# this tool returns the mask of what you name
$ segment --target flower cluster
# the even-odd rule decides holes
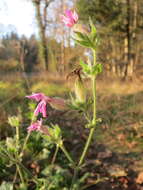
[[[67,108],[65,100],[61,98],[55,97],[56,98],[49,97],[45,95],[42,93],[35,93],[29,96],[27,96],[25,97],[36,101],[37,102],[38,102],[37,106],[34,112],[34,115],[37,116],[38,116],[40,112],[44,118],[48,116],[47,113],[47,104],[50,104],[51,107],[58,110],[66,110]],[[45,134],[49,134],[45,127],[42,124],[42,117],[41,119],[34,123],[33,123],[27,128],[28,132],[37,131],[39,131]]]

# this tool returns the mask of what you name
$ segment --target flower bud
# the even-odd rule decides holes
[[[89,34],[90,30],[87,28],[88,27],[82,24],[76,24],[75,26],[74,24],[73,31],[75,32],[79,32],[83,34]]]
[[[15,152],[16,151],[15,142],[13,138],[9,137],[7,137],[6,140],[6,144],[8,149]]]
[[[82,79],[79,77],[78,77],[75,82],[75,93],[76,97],[79,102],[85,102],[86,100],[86,92]]]
[[[20,120],[19,119],[17,116],[10,116],[12,117],[8,117],[8,123],[13,127],[19,127]]]

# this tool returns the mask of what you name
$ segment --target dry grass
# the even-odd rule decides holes
[[[129,82],[121,81],[114,79],[107,80],[105,79],[103,80],[98,80],[97,85],[97,91],[108,94],[125,95],[133,94],[143,91],[143,87],[142,82],[138,80],[137,82],[137,80]]]

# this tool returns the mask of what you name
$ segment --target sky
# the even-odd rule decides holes
[[[1,35],[9,30],[10,28],[16,31],[19,35],[23,35],[23,34],[29,37],[33,34],[37,34],[37,31],[34,12],[34,8],[31,2],[27,0],[0,0],[0,27],[1,25],[0,31]]]

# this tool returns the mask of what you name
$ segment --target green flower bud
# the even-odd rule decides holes
[[[13,127],[19,127],[20,122],[18,117],[16,116],[10,116],[12,117],[8,117],[8,123]]]
[[[13,138],[9,137],[7,137],[6,140],[6,144],[8,149],[14,152],[16,151],[15,142],[15,140]]]

